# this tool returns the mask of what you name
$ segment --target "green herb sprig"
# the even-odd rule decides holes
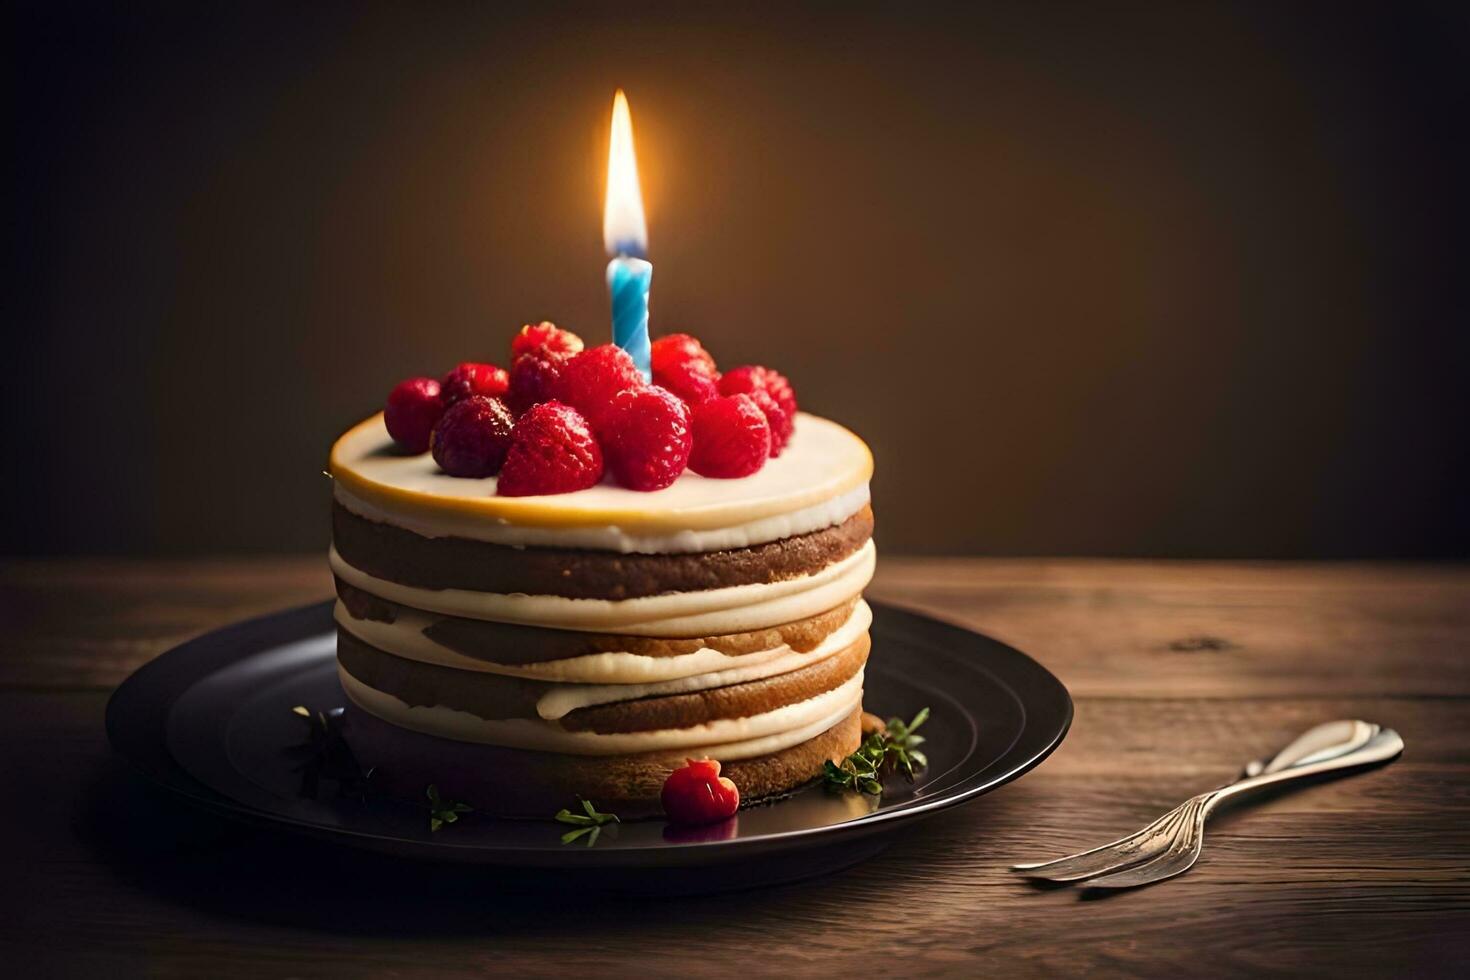
[[[286,747],[283,754],[295,763],[292,770],[302,775],[297,795],[312,799],[320,798],[324,783],[335,784],[338,798],[365,801],[371,790],[372,771],[362,771],[342,734],[345,709],[337,707],[324,711],[311,709],[303,705],[291,706],[291,713],[304,722],[307,728],[305,741]]]
[[[431,832],[436,832],[446,825],[456,823],[461,814],[473,812],[473,808],[464,803],[449,801],[441,798],[435,784],[431,784],[427,787],[426,794],[429,803]]]
[[[930,710],[926,707],[920,711],[908,723],[897,717],[888,719],[885,730],[869,735],[855,752],[838,764],[828,761],[824,763],[822,776],[827,790],[835,792],[855,791],[868,795],[881,796],[883,792],[882,778],[892,773],[898,773],[911,783],[916,773],[927,767],[927,756],[917,748],[926,740],[914,732],[929,719]]]
[[[587,847],[594,845],[600,834],[602,827],[607,824],[620,822],[616,814],[599,812],[589,800],[582,799],[582,806],[584,813],[577,813],[564,808],[557,813],[554,819],[559,822],[571,825],[577,828],[563,834],[560,839],[564,845],[585,837]]]
[[[927,756],[917,748],[925,741],[924,737],[913,733],[927,721],[930,713],[929,708],[925,707],[918,712],[911,721],[906,723],[900,718],[889,718],[884,734],[887,740],[887,761],[892,763],[896,771],[903,775],[908,782],[912,782],[916,772],[927,767]]]
[[[306,720],[310,726],[313,736],[328,737],[332,732],[332,727],[328,721],[327,715],[320,711],[314,711],[302,705],[296,705],[291,708],[292,713]]]

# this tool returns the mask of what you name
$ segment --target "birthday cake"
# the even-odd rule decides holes
[[[714,760],[746,804],[790,792],[857,749],[871,614],[861,595],[874,569],[869,450],[856,435],[834,422],[798,411],[790,384],[778,372],[750,366],[721,373],[696,339],[680,334],[653,343],[651,384],[612,344],[585,350],[575,334],[541,323],[516,337],[509,372],[487,364],[462,364],[441,381],[414,378],[396,387],[385,411],[349,429],[333,446],[332,568],[337,584],[338,663],[348,708],[344,732],[360,766],[391,793],[422,799],[426,787],[489,814],[544,818],[583,799],[625,817],[655,815],[667,807],[666,781],[689,760]]]

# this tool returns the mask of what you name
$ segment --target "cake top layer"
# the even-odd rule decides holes
[[[430,536],[459,536],[517,544],[552,544],[630,551],[701,551],[743,546],[839,522],[865,505],[874,461],[866,444],[849,430],[829,420],[802,413],[787,449],[752,476],[733,480],[709,479],[687,471],[666,489],[647,493],[625,489],[606,482],[586,490],[553,496],[497,497],[495,477],[468,479],[446,476],[428,454],[404,455],[396,450],[379,413],[349,430],[334,444],[329,461],[336,499],[347,508],[374,520],[385,520]]]

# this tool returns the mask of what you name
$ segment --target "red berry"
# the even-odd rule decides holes
[[[446,474],[456,477],[479,478],[493,475],[500,470],[510,445],[515,420],[502,399],[471,395],[450,406],[433,429],[431,440],[431,452],[434,460]]]
[[[497,491],[502,496],[521,496],[568,493],[588,488],[598,483],[603,473],[603,459],[600,447],[587,422],[574,408],[552,401],[533,406],[518,421],[512,434],[511,443],[498,480]]]
[[[564,356],[545,352],[537,352],[517,358],[511,370],[507,400],[510,407],[518,417],[534,405],[552,400],[556,397],[555,391],[557,380],[567,360]]]
[[[594,430],[601,431],[614,396],[621,390],[643,386],[643,380],[632,359],[624,350],[612,344],[606,344],[581,352],[566,363],[555,386],[558,400],[575,408],[591,423]]]
[[[720,478],[737,478],[751,475],[762,467],[770,452],[771,430],[766,415],[748,394],[720,397],[692,408],[693,445],[688,466],[702,476]]]
[[[655,491],[671,485],[686,469],[692,445],[689,408],[677,396],[658,386],[645,386],[618,392],[606,417],[606,428],[602,441],[608,468],[620,486],[639,491]]]
[[[583,350],[584,344],[581,338],[573,332],[559,328],[548,320],[537,324],[528,324],[523,326],[512,342],[512,362],[525,355],[541,351],[570,357]]]
[[[654,373],[681,365],[693,363],[702,368],[707,375],[716,375],[716,366],[714,358],[706,351],[698,340],[690,335],[681,333],[664,336],[653,341],[651,347],[651,366]]]
[[[741,366],[727,372],[720,378],[719,389],[723,395],[750,394],[768,417],[772,432],[771,456],[778,456],[789,440],[794,429],[797,406],[795,394],[788,380],[778,372],[761,366]]]
[[[445,376],[441,384],[441,397],[447,407],[472,395],[502,398],[509,390],[509,373],[494,364],[467,362],[460,364]]]
[[[677,395],[690,405],[697,405],[718,396],[718,375],[710,374],[699,361],[685,361],[661,368],[654,368],[652,381]]]
[[[739,790],[730,778],[720,776],[721,766],[717,760],[687,760],[686,766],[674,770],[665,781],[661,793],[661,802],[666,815],[671,822],[684,825],[711,824],[728,818],[736,813],[739,807]]]
[[[416,454],[428,451],[432,429],[444,411],[440,383],[432,378],[418,377],[400,382],[389,394],[384,412],[384,420],[390,436],[406,451]]]

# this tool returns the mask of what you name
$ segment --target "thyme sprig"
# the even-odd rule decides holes
[[[307,727],[306,740],[285,748],[285,755],[294,762],[293,771],[301,774],[298,796],[313,799],[320,798],[324,782],[335,783],[338,798],[365,800],[370,792],[372,772],[362,770],[343,736],[344,708],[337,707],[324,711],[311,709],[303,705],[291,706],[291,713],[301,719]]]
[[[912,782],[916,772],[927,767],[927,756],[917,748],[925,741],[925,737],[913,733],[927,721],[930,713],[929,708],[925,707],[918,712],[910,722],[905,723],[901,718],[895,717],[888,720],[884,734],[887,740],[887,761],[891,761],[897,771],[903,775],[908,782]]]
[[[838,764],[826,760],[822,775],[828,791],[839,792],[855,791],[868,795],[881,796],[883,792],[882,778],[896,772],[912,783],[916,773],[927,766],[927,757],[918,748],[926,739],[914,732],[929,719],[930,710],[926,706],[907,722],[897,717],[888,719],[885,730],[871,734],[861,743],[858,750]]]
[[[426,794],[429,804],[431,832],[437,832],[444,826],[458,822],[460,814],[473,812],[473,808],[466,804],[447,800],[441,798],[436,785],[431,784],[427,787]]]
[[[559,822],[571,825],[577,828],[563,834],[560,839],[564,845],[585,837],[587,847],[594,845],[600,834],[603,825],[620,822],[616,814],[597,811],[591,801],[582,798],[583,813],[577,813],[564,808],[557,813],[554,819]]]
[[[326,737],[332,733],[332,727],[329,723],[326,713],[319,711],[314,711],[302,705],[296,705],[291,708],[292,713],[304,719],[310,725],[313,736]]]

